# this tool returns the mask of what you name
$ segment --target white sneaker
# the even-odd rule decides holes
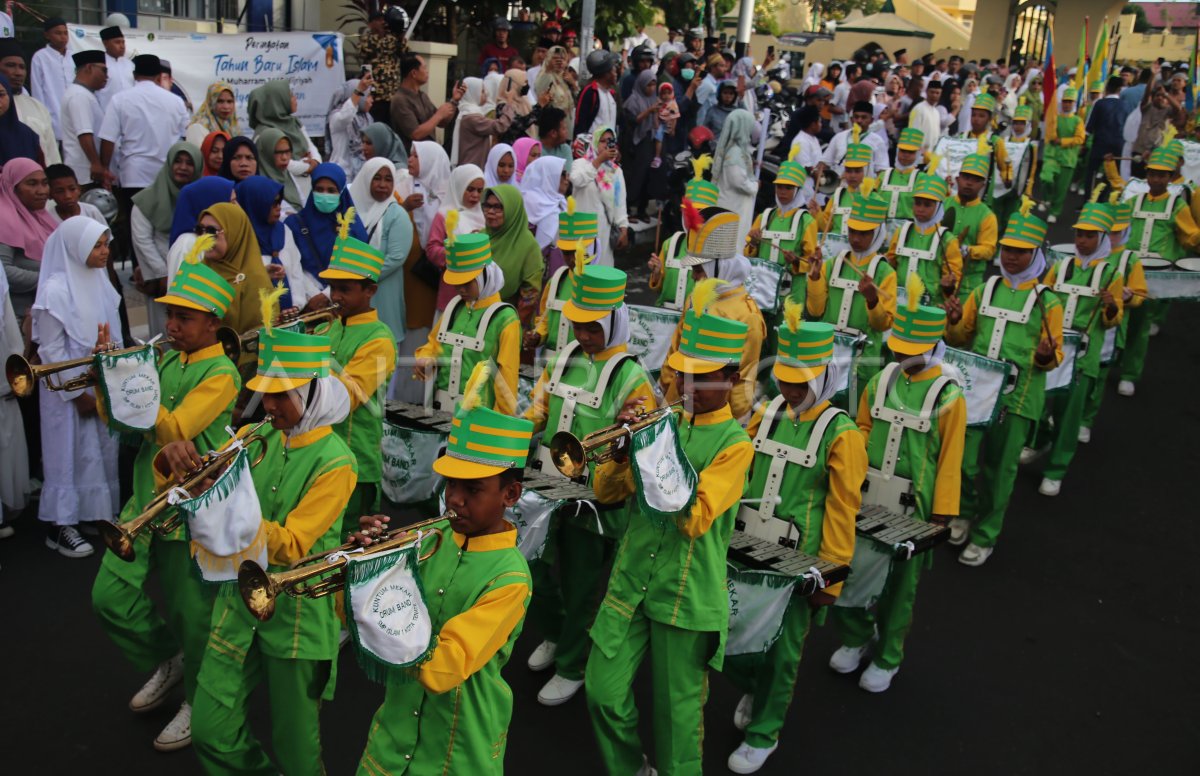
[[[1156,323],[1151,323],[1149,331],[1149,336],[1152,337],[1156,336],[1160,333],[1161,329],[1160,325]]]
[[[754,748],[743,742],[729,757],[727,763],[729,770],[737,774],[751,774],[760,770],[768,758],[779,746],[777,742],[769,748]]]
[[[554,663],[556,655],[556,643],[547,640],[540,643],[531,654],[527,662],[528,669],[536,672],[542,671],[548,668]]]
[[[657,770],[650,765],[647,756],[643,754],[643,764],[636,773],[635,776],[657,776]]]
[[[156,750],[162,752],[171,752],[191,745],[191,706],[185,701],[175,716],[154,740],[153,745]]]
[[[1039,449],[1028,447],[1024,447],[1019,457],[1019,463],[1022,465],[1027,465],[1033,463],[1042,455],[1046,452],[1045,448]]]
[[[9,538],[13,536],[15,532],[14,528],[10,525],[4,525],[0,524],[0,539],[5,539]]]
[[[751,694],[744,694],[741,698],[735,710],[733,721],[735,726],[739,730],[745,730],[752,720],[752,715],[754,696]]]
[[[893,678],[900,668],[887,669],[881,668],[872,662],[860,677],[859,687],[869,692],[880,693],[888,690]]]
[[[959,546],[965,543],[970,529],[970,521],[962,518],[954,518],[949,522],[950,536],[947,542],[953,546]]]
[[[969,566],[975,567],[983,565],[988,559],[993,552],[994,548],[987,548],[971,543],[963,550],[958,559],[960,563]]]
[[[58,526],[52,535],[48,535],[45,541],[47,547],[68,558],[82,558],[90,556],[95,552],[92,545],[82,537],[76,527],[68,525],[69,526]]]
[[[169,690],[183,680],[183,658],[181,653],[160,664],[151,677],[129,702],[130,709],[136,713],[142,713],[158,707],[164,700]]]
[[[1047,478],[1043,478],[1038,491],[1041,495],[1053,497],[1060,493],[1062,481]]]
[[[1088,427],[1081,426],[1078,433],[1078,442],[1085,444],[1090,443],[1091,439],[1091,429]]]
[[[1053,224],[1057,222],[1057,216],[1053,214],[1048,215],[1046,220],[1048,224]]]
[[[1038,203],[1037,208],[1040,212],[1044,213],[1047,212],[1048,208],[1045,202],[1040,202],[1042,203]]]
[[[584,684],[584,680],[571,680],[556,674],[543,686],[537,697],[538,702],[547,706],[557,706],[565,703],[575,696],[575,695]]]
[[[853,647],[843,645],[833,653],[829,661],[830,668],[841,674],[846,674],[857,670],[868,648],[868,645]]]
[[[1135,395],[1136,388],[1134,382],[1127,380],[1120,380],[1117,391],[1120,396],[1127,397],[1131,397]]]

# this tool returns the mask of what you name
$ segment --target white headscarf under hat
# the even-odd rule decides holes
[[[349,395],[345,386],[337,377],[329,376],[315,379],[304,385],[289,391],[293,398],[298,401],[301,408],[301,418],[297,425],[288,432],[289,436],[296,436],[320,427],[334,425],[348,418],[351,404]]]
[[[1034,254],[1029,265],[1019,273],[1012,274],[1005,270],[1002,260],[1000,264],[1000,269],[1003,276],[1009,283],[1011,287],[1016,288],[1030,280],[1042,277],[1045,273],[1048,264],[1043,250],[1040,246],[1034,250]]]
[[[606,347],[610,348],[622,345],[627,345],[630,337],[629,312],[628,305],[622,304],[599,321],[605,336]]]
[[[740,254],[724,259],[707,261],[699,265],[703,270],[708,278],[715,278],[725,282],[717,286],[718,295],[724,296],[743,286],[751,271],[752,267],[749,258]]]
[[[1107,232],[1103,233],[1096,250],[1090,254],[1084,255],[1077,252],[1077,256],[1085,269],[1095,263],[1103,260],[1111,254],[1112,246],[1110,235]]]
[[[499,293],[503,287],[505,278],[503,271],[500,266],[493,262],[485,266],[482,272],[477,278],[479,285],[479,292],[478,299],[482,300]]]
[[[809,391],[799,407],[793,408],[793,412],[797,415],[801,414],[833,398],[838,391],[840,383],[840,370],[836,363],[830,361],[823,372],[808,382]]]
[[[86,262],[97,241],[110,230],[87,216],[73,216],[59,225],[46,241],[40,266],[37,294],[31,310],[42,310],[60,322],[70,339],[80,345],[91,347],[96,343],[99,324],[107,323],[114,341],[121,341],[121,325],[118,310],[121,298],[111,283],[105,269],[87,267]],[[39,316],[33,316],[32,337],[35,342],[41,342],[38,320]]]

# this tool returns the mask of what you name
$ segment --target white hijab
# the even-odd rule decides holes
[[[108,232],[108,228],[85,216],[73,216],[59,225],[46,241],[39,272],[38,289],[32,309],[44,311],[60,322],[70,339],[82,346],[95,346],[99,324],[108,323],[114,341],[121,341],[121,325],[118,310],[121,299],[109,280],[106,270],[86,267],[86,260],[99,239]],[[38,316],[33,317],[32,340],[41,343]]]
[[[484,80],[474,77],[469,77],[462,80],[466,91],[459,103],[458,114],[454,126],[452,148],[449,159],[451,166],[457,165],[459,158],[461,126],[464,117],[471,115],[486,115],[491,107],[484,104]]]
[[[739,254],[735,256],[719,260],[710,260],[699,265],[703,270],[708,278],[715,278],[724,282],[717,286],[718,295],[724,296],[743,286],[752,268],[749,258]]]
[[[434,217],[439,211],[443,202],[448,198],[448,185],[451,172],[450,162],[443,148],[437,143],[430,141],[418,141],[413,144],[413,152],[417,154],[419,162],[419,172],[416,182],[419,186],[419,190],[424,196],[424,205],[413,214],[422,247],[427,243],[429,230]]]
[[[463,196],[472,181],[484,178],[484,172],[476,165],[468,164],[457,166],[451,174],[449,184],[449,197],[443,204],[439,212],[445,217],[451,209],[457,209],[459,214],[459,220],[455,230],[455,234],[465,234],[482,231],[486,225],[482,211],[479,204],[469,209],[463,205]]]
[[[515,152],[512,146],[506,143],[498,143],[491,148],[486,161],[484,171],[485,186],[489,188],[506,183],[516,185],[515,158]],[[498,163],[506,153],[513,155],[514,165],[514,171],[508,181],[501,181],[497,175]]]
[[[357,214],[367,231],[374,236],[375,227],[379,224],[387,210],[395,201],[391,191],[383,201],[376,201],[371,193],[372,178],[382,169],[387,169],[393,177],[393,193],[395,189],[396,173],[394,164],[385,157],[373,157],[365,162],[349,187],[349,192]]]
[[[1097,249],[1091,254],[1085,255],[1077,253],[1078,257],[1085,269],[1090,267],[1095,263],[1103,260],[1111,254],[1112,246],[1110,235],[1105,232],[1098,244]]]
[[[630,336],[629,313],[628,305],[622,304],[599,321],[605,336],[606,347],[610,348],[628,344]]]
[[[806,74],[801,87],[801,93],[811,85],[819,85],[825,69],[824,63],[816,62],[811,64]]]
[[[793,408],[793,412],[798,415],[833,398],[838,391],[840,382],[838,378],[840,373],[838,365],[831,361],[823,372],[808,382],[809,391],[799,407]]]
[[[479,293],[478,300],[483,300],[499,293],[503,289],[505,279],[503,271],[500,266],[493,262],[486,265],[481,273],[478,277],[479,285]]]
[[[1013,274],[1006,271],[1002,262],[1000,262],[1000,269],[1003,276],[1014,289],[1024,283],[1036,278],[1040,278],[1046,273],[1047,263],[1042,247],[1034,249],[1034,254],[1029,265],[1019,273]]]
[[[881,224],[874,231],[875,233],[872,242],[867,251],[860,253],[851,248],[850,253],[857,261],[861,261],[873,255],[878,252],[884,241],[885,237],[885,230]]]
[[[566,199],[559,192],[561,176],[566,162],[559,157],[541,156],[528,165],[519,187],[523,195],[527,217],[530,225],[536,225],[549,216],[564,212],[567,208]]]
[[[350,411],[350,399],[347,389],[337,377],[331,376],[315,379],[305,385],[288,392],[300,405],[302,414],[299,423],[287,433],[290,438],[321,427],[333,425],[346,419]]]
[[[926,221],[921,221],[914,216],[914,222],[920,229],[925,230],[936,224],[939,224],[943,221],[945,212],[944,207],[944,203],[939,202],[932,217]]]

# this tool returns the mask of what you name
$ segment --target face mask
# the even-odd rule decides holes
[[[695,76],[695,70],[691,68],[684,68],[681,72],[682,80],[689,82],[693,80]]]
[[[314,206],[319,212],[328,214],[336,211],[340,203],[340,194],[318,193],[314,192],[312,196]]]

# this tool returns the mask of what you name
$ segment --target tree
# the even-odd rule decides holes
[[[1122,15],[1132,14],[1136,16],[1133,31],[1137,33],[1147,33],[1150,27],[1144,8],[1139,5],[1130,3],[1126,5],[1121,12]]]
[[[823,19],[843,20],[852,10],[859,10],[865,15],[871,15],[879,12],[884,4],[883,0],[814,0],[814,4],[819,12],[819,16]]]

